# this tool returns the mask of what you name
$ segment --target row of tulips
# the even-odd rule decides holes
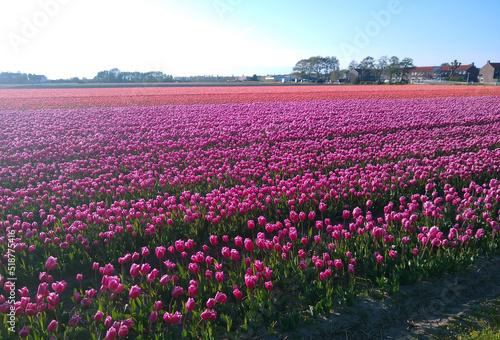
[[[499,96],[500,90],[495,86],[422,86],[418,85],[396,86],[320,86],[301,85],[299,86],[251,86],[187,87],[178,86],[166,87],[95,88],[61,89],[30,89],[24,90],[0,89],[0,110],[16,110],[74,108],[174,105],[238,103],[270,102],[345,99],[397,99],[476,96]]]
[[[356,293],[357,279],[402,283],[409,274],[415,280],[436,271],[460,268],[481,252],[494,254],[499,247],[494,235],[499,231],[498,214],[492,211],[500,207],[500,181],[492,180],[485,186],[473,182],[459,194],[451,185],[445,185],[445,199],[431,192],[431,198],[418,194],[399,198],[399,210],[390,201],[383,209],[383,216],[375,218],[372,214],[373,201],[369,200],[363,208],[342,211],[342,222],[334,225],[329,218],[318,219],[314,211],[298,213],[292,210],[286,220],[269,223],[264,216],[246,222],[247,232],[258,230],[257,238],[210,235],[206,244],[199,246],[191,239],[171,241],[171,245],[157,246],[153,253],[147,245],[132,253],[126,253],[110,263],[93,262],[91,278],[86,281],[81,273],[68,280],[73,287],[72,300],[65,306],[59,297],[68,293],[66,280],[55,281],[53,276],[65,277],[57,258],[49,255],[39,276],[35,295],[26,286],[18,289],[20,299],[12,305],[2,296],[1,312],[6,315],[13,309],[18,321],[23,323],[18,335],[24,337],[64,336],[71,332],[109,339],[127,336],[130,332],[136,336],[163,338],[185,336],[196,337],[223,332],[249,332],[248,325],[255,325],[262,319],[269,321],[279,312],[286,321],[287,309],[310,305],[315,313],[327,314],[338,304],[352,300]],[[437,211],[455,214],[456,223],[450,225],[447,218],[438,219],[437,226],[425,218]],[[301,304],[293,303],[283,295],[297,292]],[[8,296],[13,288],[11,281],[1,282]],[[475,214],[482,210],[480,217]]]
[[[355,177],[351,181],[355,186],[366,184],[372,189],[394,184],[393,176],[402,185],[412,185],[414,180],[429,178],[430,170],[439,167],[440,176],[452,176],[457,172],[465,177],[495,165],[495,154],[498,141],[498,97],[485,98],[394,101],[345,101],[302,103],[277,103],[197,107],[176,107],[94,110],[4,112],[1,121],[4,144],[0,146],[0,160],[4,166],[0,169],[1,203],[3,210],[12,205],[35,206],[39,209],[41,201],[77,206],[82,202],[97,202],[106,197],[116,200],[123,197],[129,200],[138,194],[140,198],[153,198],[166,191],[177,196],[188,186],[197,194],[207,195],[221,186],[232,188],[239,184],[246,187],[267,185],[288,190],[295,186],[294,178],[309,173],[317,177]],[[219,121],[226,118],[233,123],[226,126]],[[418,106],[418,115],[411,111]],[[79,121],[78,127],[72,123],[75,119]]]
[[[455,270],[468,264],[478,254],[494,255],[498,249],[500,186],[498,180],[498,97],[398,100],[355,100],[297,103],[275,103],[75,110],[2,111],[2,142],[0,146],[0,218],[1,282],[0,311],[7,323],[13,314],[15,335],[37,338],[82,336],[100,338],[133,337],[144,338],[213,337],[236,332],[252,337],[276,327],[296,327],[297,311],[308,310],[314,315],[327,314],[339,304],[352,302],[367,281],[383,290],[395,290],[399,284],[415,281],[432,273]],[[9,259],[14,253],[17,281],[9,280]],[[8,328],[1,336],[13,336]]]

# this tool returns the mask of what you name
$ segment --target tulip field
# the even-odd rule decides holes
[[[404,87],[368,85],[361,92],[358,87],[346,86],[309,86],[305,85],[291,86],[266,86],[249,86],[161,87],[98,88],[28,89],[12,89],[0,90],[0,110],[12,110],[72,108],[86,108],[90,107],[172,105],[239,103],[289,101],[331,100],[336,99],[402,99],[448,97],[491,96],[496,96],[499,92],[498,88],[491,86],[479,86],[472,88],[465,86],[438,86],[426,87],[418,85],[409,85]]]
[[[330,316],[337,307],[353,303],[362,292],[373,288],[391,295],[402,285],[467,267],[479,256],[496,256],[500,249],[500,87],[488,86],[301,86],[0,90],[0,305],[0,338],[59,339],[187,339],[253,338],[296,329],[307,319]]]

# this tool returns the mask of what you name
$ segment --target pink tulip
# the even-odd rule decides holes
[[[223,247],[221,251],[221,253],[225,258],[229,258],[231,255],[230,249],[227,247]]]
[[[239,261],[240,259],[240,253],[235,249],[231,249],[230,255],[233,260],[235,261]]]
[[[194,310],[195,306],[195,302],[193,298],[188,298],[187,303],[186,301],[185,307],[188,312]]]
[[[155,252],[157,258],[160,259],[164,258],[164,257],[166,253],[166,248],[163,246],[158,246],[160,247],[156,247]]]
[[[156,301],[154,305],[154,310],[158,312],[162,309],[162,302],[160,301]]]
[[[63,279],[63,281],[52,283],[52,289],[57,293],[62,293],[64,292],[67,285],[67,284]]]
[[[176,298],[177,297],[184,294],[184,290],[183,288],[179,286],[175,286],[172,291],[171,293],[172,297]]]
[[[25,314],[29,316],[32,316],[36,314],[37,312],[37,304],[33,303],[27,303],[25,309]]]
[[[247,287],[247,288],[251,289],[254,288],[257,282],[257,277],[255,276],[245,276],[245,283]]]
[[[132,264],[130,270],[130,275],[133,277],[137,277],[139,275],[141,267],[140,265],[133,263]]]
[[[244,242],[245,249],[250,252],[254,250],[254,245],[251,239],[247,238],[246,238]]]
[[[260,216],[258,219],[258,224],[261,226],[265,226],[266,224],[266,218],[264,216]]]
[[[219,282],[223,282],[224,280],[224,272],[216,272],[215,275],[216,280]]]
[[[104,315],[104,313],[98,310],[95,314],[94,317],[94,321],[97,322],[101,321]]]
[[[120,338],[125,338],[128,334],[129,332],[129,328],[125,325],[121,325],[119,328],[117,333]],[[114,329],[116,328],[112,328],[110,329]],[[150,317],[151,319],[151,316]]]
[[[170,280],[170,276],[166,274],[164,275],[160,278],[160,284],[161,286],[165,286]]]
[[[239,247],[243,246],[243,241],[241,236],[236,236],[234,239],[235,244],[238,248]]]
[[[242,292],[237,288],[233,289],[233,294],[237,300],[241,299],[243,296]]]
[[[197,274],[199,270],[200,269],[198,265],[194,263],[190,263],[188,266],[188,268],[193,274]]]
[[[168,312],[165,312],[163,318],[166,323],[172,323],[172,314]]]
[[[113,322],[112,318],[111,316],[107,316],[104,322],[104,326],[108,328],[112,326]]]
[[[214,298],[209,298],[206,303],[206,307],[209,308],[213,308],[213,306],[214,306],[216,302]]]
[[[22,326],[24,327],[19,331],[18,336],[21,338],[25,338],[29,336],[30,328],[26,326]]]
[[[72,327],[76,327],[82,318],[76,314],[74,314],[70,319],[68,322],[68,326]]]
[[[50,255],[45,264],[45,268],[48,270],[54,270],[57,266],[57,258],[51,256]]]
[[[249,220],[247,223],[248,228],[250,229],[254,229],[255,227],[255,222],[253,220]]]
[[[142,265],[140,269],[140,273],[143,275],[147,275],[149,272],[151,267],[150,266],[148,263],[146,263]]]
[[[50,333],[54,333],[56,331],[58,324],[59,323],[55,320],[52,320],[47,327],[47,329]]]
[[[97,291],[96,290],[92,288],[93,289],[87,290],[86,289],[85,293],[89,298],[93,299],[97,295]]]
[[[219,303],[223,304],[227,302],[227,298],[226,294],[225,294],[218,292],[217,293],[215,297],[215,301],[218,303]]]
[[[149,318],[149,322],[153,323],[157,321],[158,317],[158,313],[156,311],[152,311],[150,314]],[[127,330],[128,332],[128,329]]]
[[[259,260],[255,260],[254,265],[257,272],[262,272],[264,270],[264,266],[263,262]]]
[[[132,286],[129,293],[129,297],[132,299],[136,299],[141,293],[141,288],[139,286],[135,285],[133,286]]]
[[[316,227],[318,230],[322,230],[323,228],[323,222],[321,221],[316,221]]]
[[[176,240],[178,241],[175,241],[175,249],[179,252],[180,252],[184,251],[185,247],[184,241],[180,240]]]
[[[177,311],[172,315],[172,322],[174,325],[180,323],[180,322],[182,319],[182,314]]]
[[[108,340],[114,340],[116,338],[117,334],[117,332],[115,328],[109,328],[106,333],[105,339]]]
[[[200,316],[202,320],[207,321],[211,318],[211,311],[207,309],[206,310],[202,312]]]
[[[111,275],[113,273],[114,269],[113,265],[109,263],[110,264],[106,264],[103,268],[102,275]]]
[[[342,269],[343,267],[343,265],[342,260],[338,259],[337,259],[335,260],[334,261],[334,265],[336,269]]]
[[[475,238],[478,239],[479,239],[483,237],[485,233],[483,229],[481,228],[480,228],[476,231]]]

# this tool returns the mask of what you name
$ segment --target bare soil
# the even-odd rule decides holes
[[[454,274],[446,274],[438,278],[433,278],[411,285],[401,287],[399,291],[391,296],[384,295],[379,299],[368,297],[362,297],[352,306],[339,308],[328,318],[324,318],[309,325],[303,325],[296,330],[292,332],[269,335],[255,338],[270,340],[281,339],[285,340],[298,339],[434,339],[446,337],[454,339],[456,328],[449,326],[451,321],[465,319],[484,304],[484,301],[500,297],[500,256],[491,260],[484,258],[478,258],[472,266]]]

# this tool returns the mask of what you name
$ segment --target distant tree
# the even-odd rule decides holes
[[[326,80],[330,79],[330,73],[339,68],[339,62],[337,58],[333,56],[330,57],[314,56],[307,59],[302,59],[297,62],[293,69],[292,75],[298,78],[310,78],[314,75],[317,80]]]
[[[359,67],[359,63],[355,60],[352,60],[349,65],[348,68],[350,70],[351,70],[355,69]]]
[[[337,70],[332,71],[330,74],[330,80],[333,82],[335,82],[339,80],[341,76],[341,71],[337,69]]]
[[[252,81],[258,81],[258,77],[255,73],[249,80]]]
[[[363,69],[373,69],[375,66],[375,59],[372,57],[371,56],[367,56],[359,63],[358,68]]]
[[[360,68],[360,72],[359,76],[361,81],[368,80],[366,79],[368,75],[375,67],[375,59],[370,56],[366,56],[358,65],[359,70]]]
[[[0,83],[19,84],[25,84],[30,82],[29,77],[29,75],[25,73],[22,73],[18,71],[18,72],[14,73],[8,72],[2,72],[0,75]]]
[[[315,75],[316,79],[322,79],[323,59],[321,56],[315,56],[308,59],[309,64],[312,71]]]
[[[102,71],[98,72],[97,76],[93,78],[93,82],[106,83],[117,83],[130,82],[134,83],[153,82],[168,82],[173,81],[173,77],[171,75],[167,75],[162,72],[158,71],[153,71],[144,73],[140,72],[122,72],[115,68],[111,70],[107,71]]]
[[[456,58],[454,61],[449,64],[450,74],[450,78],[454,76],[455,71],[462,63],[457,61]]]
[[[118,82],[120,73],[120,70],[116,68],[112,68],[114,69],[109,70],[109,82],[115,83],[113,82]]]
[[[400,66],[401,76],[400,83],[403,82],[404,77],[409,71],[410,70],[416,66],[413,63],[413,59],[408,57],[405,58],[400,61]]]
[[[331,76],[332,72],[340,70],[339,69],[339,60],[334,56],[329,56],[331,57],[326,57],[322,58],[321,62],[325,80],[330,79],[331,79]]]
[[[312,70],[309,59],[300,59],[296,64],[293,69],[293,71],[292,75],[298,78],[306,78],[306,77],[310,78],[311,76]]]
[[[361,78],[358,76],[354,77],[350,80],[351,85],[352,84],[359,84],[361,82]]]
[[[398,57],[397,56],[393,56],[388,60],[389,64],[388,64],[386,69],[389,76],[390,83],[392,80],[393,75],[397,74],[400,67],[400,61]]]
[[[375,65],[374,71],[374,75],[377,79],[379,84],[381,83],[381,78],[383,74],[387,68],[389,64],[389,59],[387,56],[383,56],[379,58]]]
[[[105,70],[106,71],[100,71],[94,79],[97,82],[102,83],[109,82],[109,71]]]

